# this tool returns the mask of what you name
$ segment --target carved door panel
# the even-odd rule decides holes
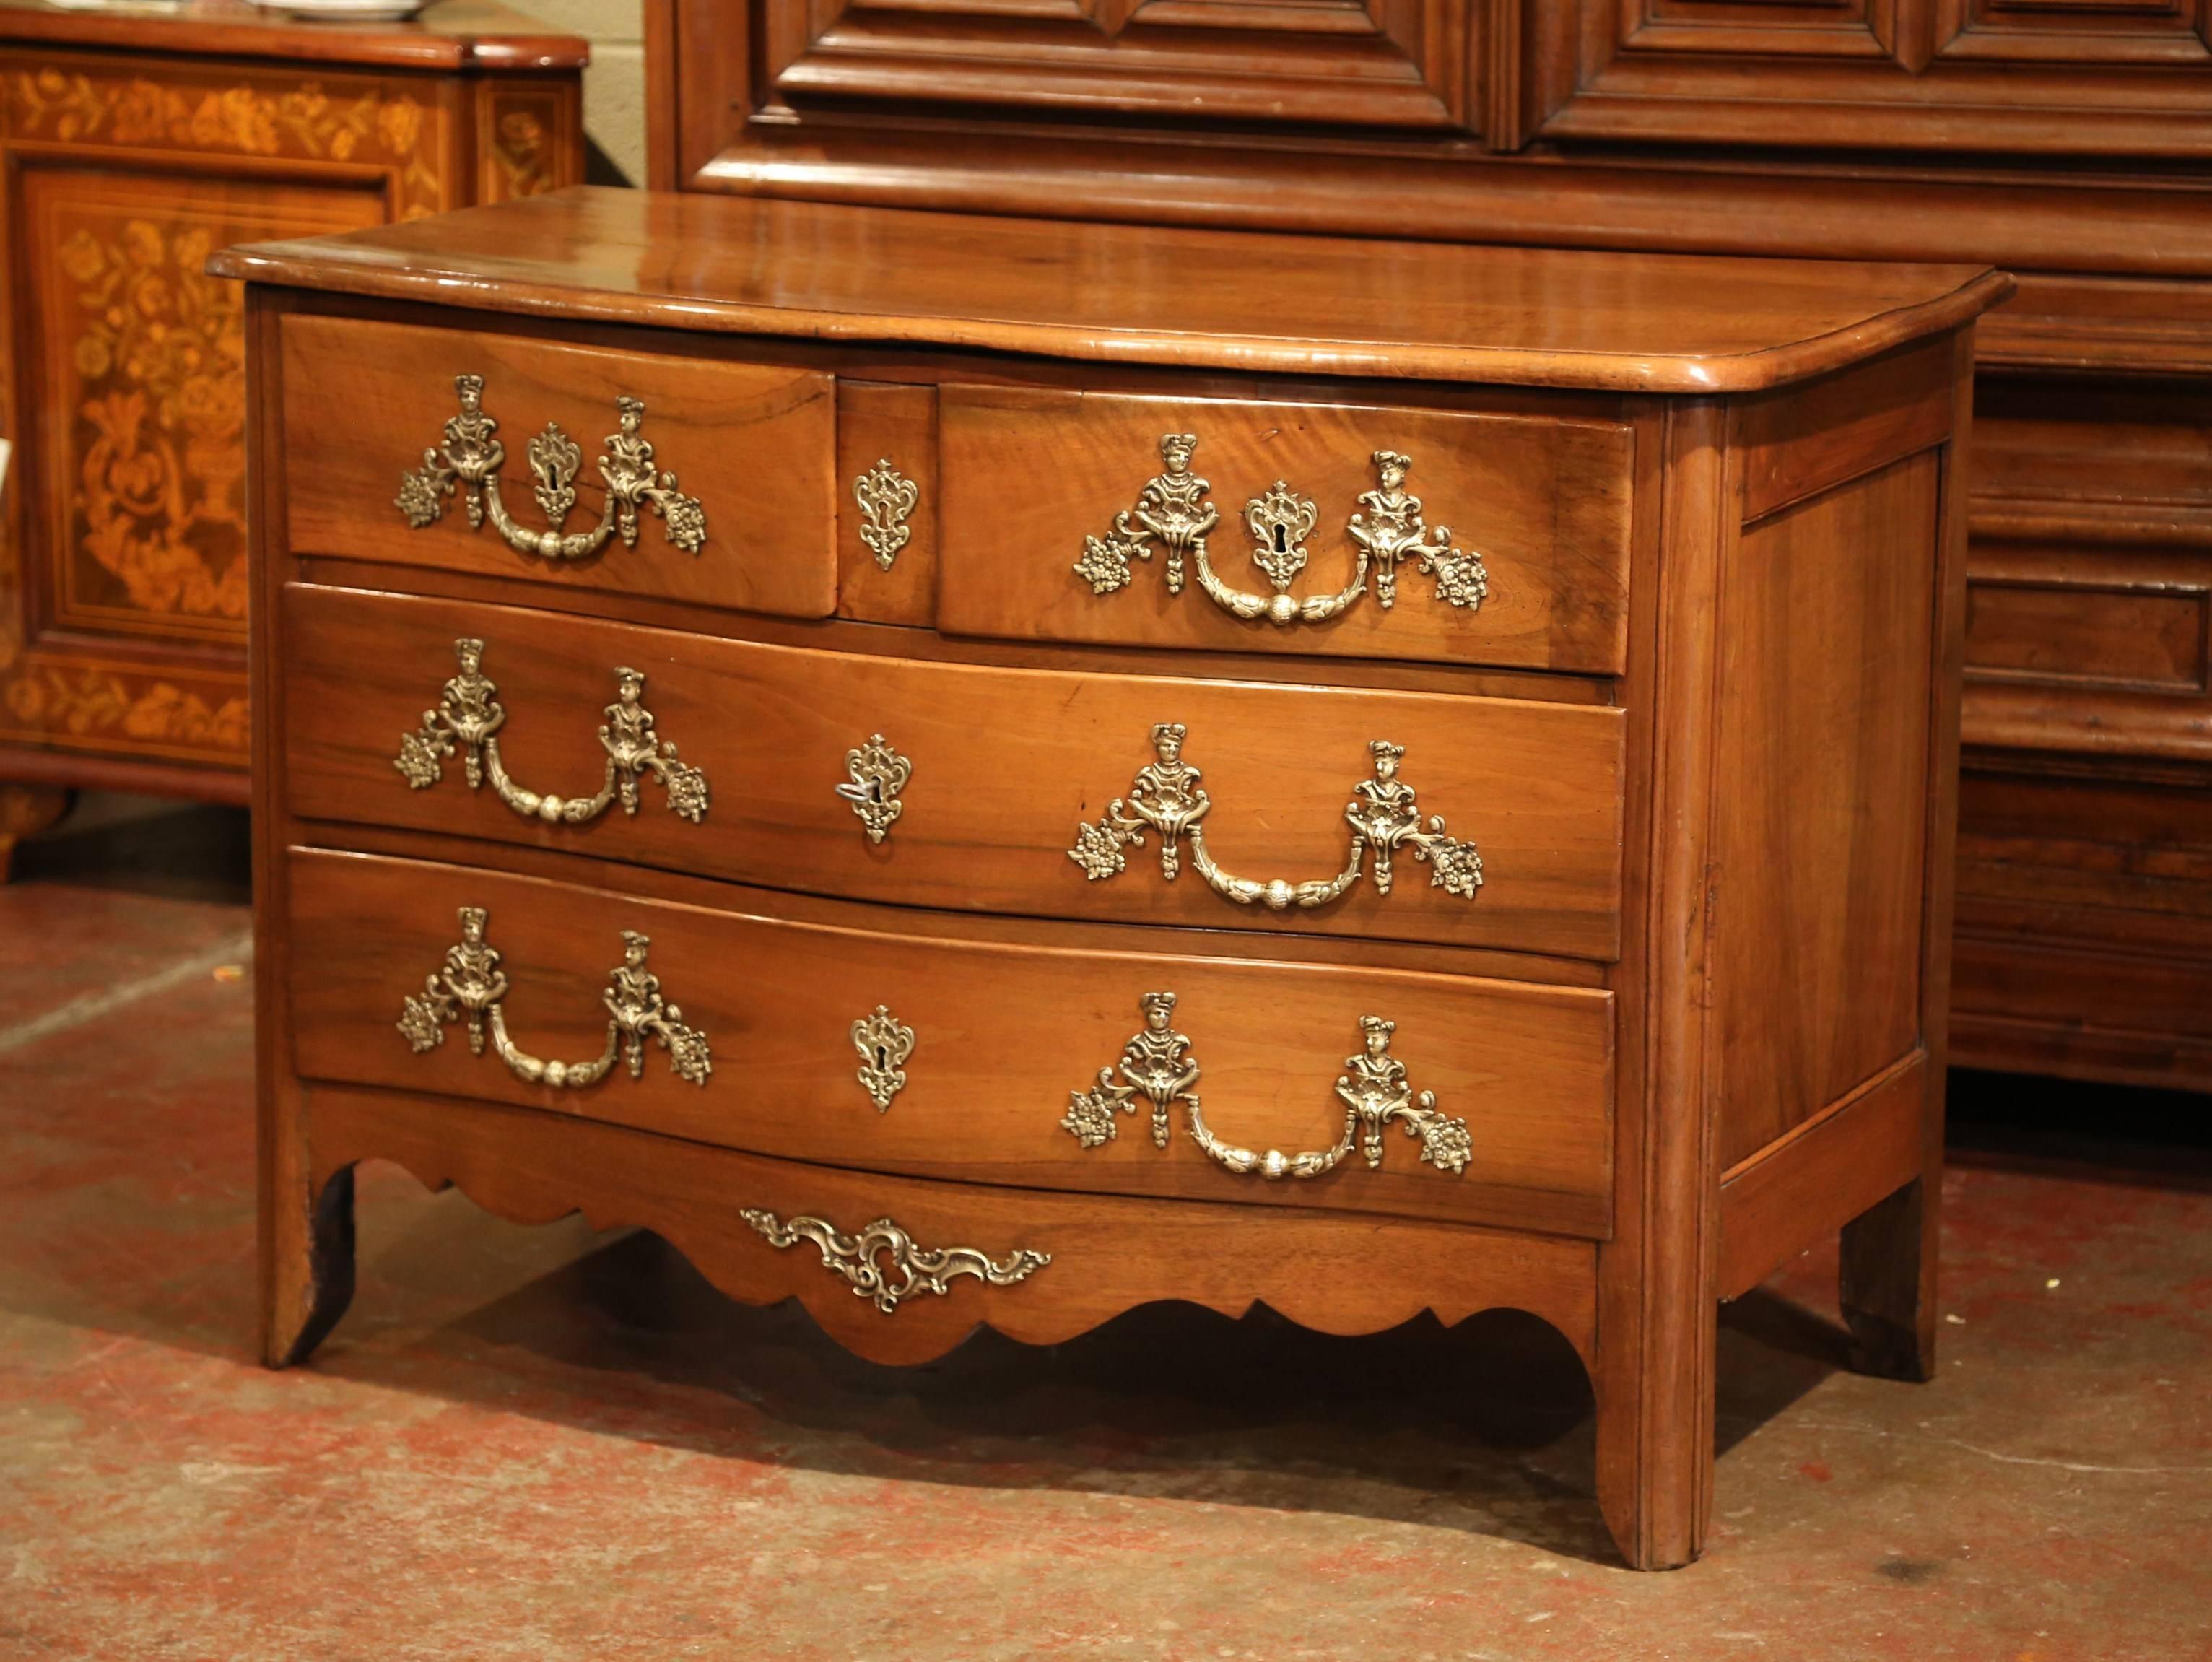
[[[1576,0],[1528,10],[1530,41],[1515,131],[1497,121],[1492,136],[1988,153],[2203,156],[2212,147],[2203,123],[2203,79],[2212,63],[2212,0]]]
[[[834,100],[866,107],[916,103],[1041,119],[1070,115],[1133,114],[1177,124],[1313,123],[1333,126],[1474,131],[1477,100],[1474,6],[1470,0],[813,0],[763,8],[763,103],[774,109]]]

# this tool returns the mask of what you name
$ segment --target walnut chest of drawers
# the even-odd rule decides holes
[[[217,257],[250,290],[265,1349],[272,1363],[304,1358],[350,1294],[351,1166],[382,1156],[522,1221],[574,1211],[661,1232],[737,1298],[799,1300],[836,1339],[880,1361],[927,1359],[981,1324],[1054,1342],[1150,1299],[1276,1310],[1336,1333],[1516,1306],[1554,1324],[1589,1367],[1597,1398],[1598,1504],[1631,1562],[1664,1567],[1697,1555],[1711,1501],[1716,1306],[1827,1232],[1844,1232],[1844,1301],[1866,1367],[1917,1378],[1929,1367],[1962,593],[1960,473],[1972,320],[2005,286],[1975,269],[1699,260],[1144,230],[589,191]]]

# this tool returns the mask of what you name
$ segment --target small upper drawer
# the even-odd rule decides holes
[[[508,335],[295,314],[283,321],[285,506],[291,551],[646,595],[806,618],[830,614],[836,588],[834,380],[816,370],[590,349]]]
[[[1624,667],[1633,433],[1623,423],[1517,414],[1088,393],[1078,391],[948,386],[940,390],[940,624],[948,630],[1005,637],[1455,661],[1612,675]]]

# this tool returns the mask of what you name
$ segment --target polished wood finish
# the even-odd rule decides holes
[[[573,1119],[547,1136],[543,1115],[510,1107],[316,1087],[305,1093],[301,1126],[313,1153],[309,1192],[327,1196],[361,1159],[393,1159],[432,1186],[454,1185],[485,1208],[518,1222],[545,1223],[579,1209],[600,1227],[642,1225],[665,1236],[732,1296],[762,1304],[795,1296],[832,1337],[869,1361],[907,1365],[934,1359],[984,1324],[1028,1343],[1062,1342],[1137,1304],[1171,1297],[1239,1316],[1258,1302],[1322,1332],[1379,1332],[1428,1310],[1447,1323],[1504,1304],[1547,1319],[1585,1357],[1596,1345],[1589,1243],[1556,1237],[1304,1211],[951,1184],[779,1160]],[[1047,1243],[1054,1261],[1012,1288],[956,1280],[948,1298],[915,1297],[888,1318],[828,1273],[811,1245],[774,1252],[732,1216],[741,1205],[823,1217],[849,1234],[888,1213],[926,1246],[975,1244],[994,1256]],[[1383,1255],[1430,1265],[1419,1290],[1374,1275]],[[329,1282],[317,1293],[316,1319],[332,1318],[351,1289]]]
[[[2002,278],[1953,265],[1832,266],[1800,262],[1595,259],[1571,252],[1152,230],[934,214],[857,214],[804,203],[759,203],[582,187],[488,210],[388,226],[348,239],[235,247],[215,256],[211,271],[257,283],[461,307],[586,318],[696,332],[1037,354],[1073,363],[1146,363],[1253,374],[1336,375],[1683,394],[1756,391],[1848,366],[1875,351],[1944,333],[1970,320],[2005,292]],[[1656,327],[1668,345],[1648,350]]]
[[[1376,691],[1254,686],[1238,682],[1020,670],[706,640],[529,612],[298,587],[285,594],[286,624],[301,646],[283,683],[287,701],[319,716],[293,731],[286,768],[291,807],[306,817],[450,830],[501,842],[557,841],[603,856],[806,892],[959,910],[1480,945],[1605,959],[1618,951],[1623,759],[1621,713],[1595,707]],[[1157,757],[1148,734],[1164,720],[1188,725],[1185,759],[1200,770],[1214,806],[1203,826],[1213,856],[1238,876],[1325,878],[1344,867],[1353,787],[1373,777],[1371,741],[1398,743],[1421,808],[1481,848],[1486,880],[1474,903],[1431,886],[1429,868],[1401,851],[1388,895],[1365,882],[1328,908],[1281,911],[1231,904],[1188,870],[1166,881],[1152,834],[1114,879],[1093,882],[1067,853],[1083,821],[1097,819]],[[497,737],[507,770],[531,789],[589,796],[605,758],[593,735],[622,665],[642,669],[657,732],[708,775],[714,804],[696,827],[648,801],[643,811],[553,831],[463,783],[457,761],[442,787],[396,789],[398,741],[454,672],[453,641],[479,637],[507,721]],[[901,819],[873,845],[837,785],[849,781],[848,752],[879,731],[915,764]]]
[[[1117,951],[962,941],[918,933],[906,914],[878,914],[866,929],[689,907],[468,868],[295,851],[287,877],[295,945],[294,1065],[305,1078],[481,1099],[616,1122],[720,1146],[860,1169],[1028,1188],[1166,1196],[1376,1212],[1601,1238],[1610,1228],[1613,996],[1603,991],[1363,968],[1223,960],[1132,937]],[[1140,995],[1162,987],[1179,995],[1174,1020],[1202,1068],[1207,1124],[1228,1141],[1256,1148],[1324,1148],[1338,1140],[1344,1105],[1333,1092],[1369,1013],[1397,1021],[1393,1049],[1419,1087],[1480,1129],[1480,1168],[1457,1177],[1418,1161],[1418,1148],[1393,1129],[1380,1170],[1354,1157],[1323,1178],[1292,1183],[1243,1178],[1241,1191],[1180,1130],[1165,1150],[1153,1147],[1146,1110],[1124,1120],[1115,1141],[1077,1156],[1059,1118],[1143,1024]],[[511,1026],[534,1056],[596,1056],[605,1029],[599,994],[628,928],[651,934],[653,971],[744,1081],[742,1096],[682,1082],[658,1062],[635,1086],[576,1094],[526,1083],[456,1039],[420,1060],[392,1041],[395,995],[442,961],[460,905],[483,906],[511,983]],[[850,1026],[881,1003],[919,1035],[906,1085],[881,1112],[857,1081]],[[730,976],[732,964],[775,965],[772,975]]]
[[[1722,1174],[1722,1220],[1717,1281],[1722,1297],[1731,1300],[1749,1292],[1802,1250],[1808,1217],[1823,1221],[1828,1228],[1841,1230],[1914,1181],[1921,1170],[1923,1123],[1929,1092],[1926,1053],[1916,1051]],[[1917,1251],[1889,1255],[1910,1265],[1917,1263]]]
[[[500,5],[449,0],[410,24],[301,25],[232,0],[196,0],[171,12],[106,10],[0,0],[0,149],[9,186],[0,247],[0,432],[15,444],[0,539],[0,778],[244,800],[248,730],[245,664],[247,600],[241,289],[204,271],[210,251],[233,241],[356,228],[551,189],[582,176],[580,76],[587,48]]]
[[[1747,528],[1734,541],[1723,583],[1741,609],[1722,661],[1716,763],[1717,789],[1741,805],[1720,814],[1711,851],[1737,899],[1714,920],[1715,973],[1726,1057],[1718,1160],[1729,1167],[1778,1138],[1914,1044],[1920,1026],[1922,854],[1928,795],[1933,606],[1925,551],[1937,540],[1937,453],[1925,450]],[[1789,812],[1761,811],[1759,804],[1792,803]]]
[[[1435,659],[1610,674],[1620,670],[1625,648],[1632,434],[1620,422],[1577,423],[1497,412],[1189,399],[949,385],[940,392],[939,532],[943,545],[939,621],[951,631],[1020,638],[1249,648],[1262,636],[1270,649],[1405,660]],[[1221,524],[1209,538],[1209,558],[1224,580],[1240,590],[1265,592],[1242,521],[1245,504],[1283,479],[1321,511],[1297,594],[1334,594],[1352,578],[1357,550],[1344,527],[1376,481],[1373,454],[1395,450],[1413,460],[1407,486],[1421,497],[1428,525],[1450,528],[1458,546],[1480,551],[1498,574],[1479,609],[1439,604],[1430,581],[1406,561],[1391,610],[1362,602],[1325,624],[1286,630],[1263,618],[1237,619],[1194,592],[1177,597],[1151,569],[1106,607],[1044,560],[1008,570],[995,551],[1006,545],[1082,552],[1084,534],[1104,534],[1159,468],[1163,435],[1197,435],[1193,470],[1208,479]]]
[[[289,527],[295,551],[498,575],[525,571],[536,581],[604,591],[645,593],[685,603],[809,618],[830,615],[836,596],[835,383],[828,374],[784,367],[605,352],[489,334],[404,327],[351,320],[301,317],[286,320],[287,385],[296,392],[286,408]],[[488,527],[473,530],[457,500],[434,526],[411,530],[393,502],[398,479],[460,409],[453,382],[458,372],[483,376],[483,410],[497,419],[506,456],[499,474],[509,511],[532,529],[550,526],[529,497],[528,437],[553,423],[582,452],[568,531],[598,524],[606,493],[597,470],[598,444],[617,428],[616,393],[643,402],[640,435],[653,444],[654,462],[705,508],[708,541],[696,554],[672,545],[650,509],[641,509],[634,545],[612,541],[600,558],[566,561],[518,553]],[[341,387],[343,403],[334,405],[324,389]]]
[[[298,1361],[344,1306],[350,1164],[388,1154],[520,1219],[572,1210],[663,1230],[741,1298],[798,1297],[843,1340],[884,1359],[934,1355],[977,1321],[1048,1341],[1158,1296],[1239,1308],[1255,1296],[1334,1331],[1516,1302],[1559,1324],[1589,1364],[1598,1402],[1598,1504],[1632,1563],[1680,1565],[1701,1550],[1711,1507],[1717,1302],[1751,1270],[1844,1229],[1847,1307],[1870,1367],[1924,1370],[1932,1319],[1964,577],[1971,314],[2005,287],[1984,273],[1546,258],[1550,289],[1510,250],[1361,250],[1447,283],[1456,307],[1337,288],[1344,243],[988,222],[832,207],[574,195],[393,233],[226,253],[221,268],[254,279],[258,512],[265,1354]],[[805,619],[679,601],[611,551],[586,591],[519,569],[402,563],[302,533],[300,474],[340,464],[287,412],[316,407],[336,362],[283,351],[286,336],[353,320],[424,332],[520,366],[613,360],[617,374],[750,365],[834,378],[838,492],[811,527],[836,539],[835,616]],[[1217,503],[1276,469],[1354,500],[1374,448],[1413,449],[1426,515],[1482,539],[1500,609],[1425,635],[1416,575],[1357,654],[1275,628],[1212,633],[1094,593],[1071,567],[1129,441],[1128,493],[1151,476],[1163,414],[1218,435]],[[1153,760],[1150,726],[1175,720],[1205,783],[1209,850],[1245,875],[1310,877],[1337,869],[1370,739],[1405,744],[1402,780],[1486,861],[1474,898],[1446,895],[1402,849],[1389,896],[1369,879],[1314,911],[1242,910],[1140,847],[1110,881],[1088,882],[1067,854],[1074,831]],[[1396,1020],[1390,1054],[1469,1131],[1464,1173],[1425,1166],[1405,1135],[1310,1184],[1236,1175],[1137,1118],[1087,1152],[1057,1122],[1140,1024],[1139,995],[1173,990],[1214,1131],[1234,1142],[1327,1147],[1360,1014]],[[615,665],[642,669],[658,733],[709,772],[714,800],[696,825],[652,801],[581,826],[521,818],[459,776],[413,791],[392,764],[400,735],[437,697],[458,636],[485,638],[514,775],[535,788],[589,790]],[[417,1055],[393,1022],[457,937],[462,905],[487,905],[517,1044],[566,1059],[596,1056],[623,928],[643,930],[662,993],[715,1047],[703,1087],[671,1078],[663,1056],[578,1093],[525,1084],[458,1035]],[[746,1204],[823,1216],[848,1233],[889,1213],[926,1244],[1055,1255],[1018,1286],[957,1282],[882,1316],[805,1249],[778,1252],[734,1215]],[[887,573],[859,547],[851,474],[889,459],[919,483],[915,539]],[[888,838],[872,844],[833,785],[872,731],[914,760]],[[880,1001],[916,1032],[905,1086],[879,1113],[858,1080],[849,1026]],[[933,322],[956,251],[979,304]],[[1694,296],[1766,297],[1716,324]],[[1020,639],[1027,595],[1057,624]],[[351,435],[393,466],[384,427]]]
[[[2203,440],[2212,348],[2212,131],[2204,99],[2212,13],[2200,0],[1447,0],[1414,37],[1387,5],[1319,12],[1256,4],[1079,8],[1062,15],[923,0],[888,11],[776,0],[650,0],[647,21],[654,113],[651,176],[660,188],[1100,221],[1633,251],[1996,263],[2018,276],[2019,293],[1978,327],[1979,407],[1965,724],[1966,859],[1960,870],[1960,1054],[1976,1065],[2212,1089],[2201,1012],[2212,1007],[2212,932],[2149,948],[2175,916],[2212,913],[2204,861],[2212,856],[2212,689],[2202,661],[2212,566],[2212,486]],[[1249,79],[1214,70],[1203,18],[1264,49]],[[2080,820],[2095,828],[2058,842],[2037,832],[2039,819]],[[1336,52],[1327,102],[1313,101],[1316,55]],[[1377,72],[1396,42],[1396,80]]]

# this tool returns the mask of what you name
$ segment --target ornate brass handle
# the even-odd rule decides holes
[[[1097,1083],[1085,1091],[1070,1091],[1070,1105],[1060,1123],[1085,1149],[1099,1147],[1117,1135],[1116,1114],[1134,1112],[1139,1097],[1151,1104],[1152,1141],[1164,1148],[1169,1141],[1170,1108],[1179,1099],[1184,1105],[1188,1133],[1209,1157],[1231,1172],[1273,1179],[1317,1178],[1334,1169],[1350,1154],[1357,1132],[1368,1167],[1379,1169],[1382,1155],[1382,1128],[1393,1121],[1421,1141],[1421,1161],[1459,1175],[1471,1157],[1471,1137],[1465,1120],[1438,1111],[1433,1092],[1413,1093],[1404,1065],[1389,1053],[1395,1024],[1372,1014],[1360,1017],[1363,1050],[1347,1060],[1334,1089],[1346,1106],[1342,1133],[1334,1145],[1289,1155],[1274,1149],[1257,1152],[1225,1142],[1206,1126],[1195,1090],[1200,1072],[1188,1038],[1170,1026],[1177,999],[1173,992],[1152,992],[1139,1000],[1146,1025],[1128,1040],[1116,1065],[1099,1069]]]
[[[1432,868],[1431,886],[1470,900],[1483,881],[1481,857],[1474,843],[1447,836],[1444,819],[1432,815],[1423,830],[1413,787],[1396,776],[1405,748],[1379,739],[1370,745],[1375,777],[1358,783],[1344,816],[1352,830],[1346,866],[1333,876],[1301,881],[1245,880],[1225,872],[1210,856],[1200,823],[1212,804],[1200,783],[1201,771],[1181,760],[1187,730],[1182,723],[1161,723],[1151,729],[1158,760],[1139,770],[1126,797],[1113,800],[1097,822],[1081,825],[1069,855],[1092,881],[1109,880],[1126,869],[1125,848],[1141,847],[1146,827],[1160,834],[1162,875],[1171,881],[1180,874],[1180,843],[1188,841],[1194,867],[1211,888],[1238,904],[1263,904],[1273,910],[1315,908],[1339,898],[1359,879],[1371,849],[1376,890],[1385,896],[1392,891],[1394,853],[1406,846]]]
[[[982,1251],[966,1247],[933,1249],[919,1246],[905,1231],[888,1218],[877,1220],[856,1236],[845,1236],[823,1219],[802,1215],[784,1221],[765,1209],[741,1209],[739,1215],[774,1246],[785,1250],[806,1239],[818,1247],[824,1267],[847,1282],[854,1295],[869,1299],[884,1315],[892,1314],[903,1300],[918,1293],[945,1295],[951,1277],[972,1275],[994,1286],[1015,1285],[1052,1261],[1049,1253],[1017,1249],[1002,1262],[994,1262]]]
[[[483,1054],[488,1036],[494,1052],[520,1077],[530,1082],[578,1090],[595,1084],[609,1073],[619,1052],[625,1056],[631,1078],[642,1078],[645,1042],[649,1037],[666,1052],[677,1076],[702,1087],[714,1070],[706,1035],[683,1024],[681,1008],[662,998],[659,978],[645,968],[650,939],[641,932],[624,930],[624,961],[612,971],[601,998],[609,1015],[605,1050],[594,1061],[575,1063],[538,1060],[514,1046],[507,1031],[503,1006],[509,983],[499,966],[501,954],[484,943],[486,910],[465,906],[459,910],[463,939],[447,950],[442,965],[426,977],[423,994],[406,997],[397,1027],[418,1055],[442,1044],[446,1024],[464,1020],[472,1056]]]
[[[661,517],[668,542],[685,552],[697,554],[708,537],[703,509],[698,500],[678,491],[676,474],[657,471],[653,445],[639,433],[645,405],[635,397],[617,396],[618,431],[606,437],[597,465],[608,492],[599,524],[586,532],[563,533],[561,528],[576,502],[575,482],[584,458],[580,447],[554,422],[529,441],[525,455],[534,478],[533,495],[553,528],[535,532],[514,521],[502,499],[499,471],[504,460],[504,446],[495,437],[498,423],[482,410],[483,376],[464,374],[454,378],[461,411],[445,423],[441,443],[425,449],[421,467],[404,473],[395,503],[411,528],[425,528],[442,516],[446,498],[461,490],[470,527],[477,530],[488,516],[504,540],[517,551],[550,559],[580,559],[596,553],[617,532],[625,546],[635,546],[641,504]]]
[[[1378,488],[1363,493],[1345,528],[1358,551],[1353,579],[1340,592],[1299,600],[1287,591],[1310,559],[1304,543],[1319,521],[1318,506],[1280,480],[1246,504],[1243,521],[1255,545],[1251,557],[1271,584],[1270,594],[1235,589],[1218,576],[1208,559],[1206,537],[1218,522],[1218,512],[1207,498],[1209,482],[1191,473],[1196,435],[1168,433],[1159,440],[1164,471],[1143,486],[1133,507],[1119,514],[1108,537],[1088,536],[1073,569],[1099,596],[1119,590],[1130,582],[1133,558],[1150,559],[1155,541],[1166,551],[1164,578],[1170,594],[1182,592],[1186,555],[1194,563],[1200,587],[1215,603],[1241,618],[1265,618],[1278,625],[1323,622],[1341,614],[1366,592],[1371,568],[1376,603],[1386,611],[1395,607],[1397,565],[1409,558],[1437,581],[1437,598],[1455,607],[1476,610],[1487,593],[1487,576],[1480,552],[1455,546],[1449,528],[1426,527],[1420,499],[1403,489],[1412,459],[1396,451],[1377,450],[1371,458],[1378,476]]]
[[[465,637],[454,642],[459,669],[442,688],[438,709],[424,711],[419,730],[404,734],[394,765],[413,789],[427,788],[442,780],[443,758],[461,750],[466,782],[475,790],[489,781],[496,796],[520,814],[552,823],[580,824],[593,819],[618,798],[627,815],[638,813],[641,777],[649,772],[665,788],[669,806],[679,817],[696,824],[708,807],[708,783],[702,770],[679,761],[676,745],[656,736],[653,715],[641,702],[645,676],[628,667],[617,668],[617,701],[605,707],[598,738],[605,753],[603,782],[595,795],[576,799],[536,793],[518,785],[504,770],[495,734],[507,716],[496,698],[496,685],[481,673],[485,642]]]

